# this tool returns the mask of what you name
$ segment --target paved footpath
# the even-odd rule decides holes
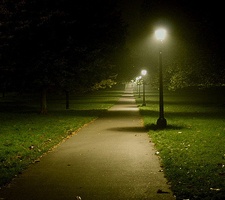
[[[93,122],[85,126],[76,134],[61,144],[56,148],[41,158],[40,162],[32,165],[20,175],[12,181],[8,187],[0,189],[0,200],[74,200],[78,199],[87,200],[175,200],[162,171],[161,173],[159,159],[155,152],[154,146],[151,142],[146,130],[144,128],[133,94],[133,90],[130,84],[125,90],[119,101],[104,114]],[[157,193],[158,189],[166,193]]]

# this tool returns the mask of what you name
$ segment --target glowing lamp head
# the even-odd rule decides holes
[[[159,29],[155,31],[155,35],[157,39],[158,40],[163,41],[165,39],[166,35],[166,30],[161,28],[162,29]]]
[[[147,73],[147,70],[142,70],[141,73],[144,77]]]

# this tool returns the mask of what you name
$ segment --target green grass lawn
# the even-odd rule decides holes
[[[65,100],[64,96],[58,96],[48,95],[48,115],[43,115],[39,114],[39,97],[34,95],[29,95],[25,94],[21,95],[8,95],[4,98],[0,98],[0,187],[8,183],[12,178],[20,173],[30,164],[39,161],[40,156],[47,152],[55,146],[75,133],[79,128],[97,118],[101,113],[105,111],[115,103],[121,95],[124,90],[102,90],[93,93],[79,96],[71,96],[69,111],[65,109]]]
[[[158,117],[158,91],[147,90],[146,97],[147,106],[144,107],[140,106],[140,112],[143,117],[146,128],[149,130],[149,135],[159,154],[164,172],[171,185],[171,187],[178,200],[189,199],[201,199],[214,200],[225,199],[225,92],[224,88],[217,88],[198,90],[193,88],[188,90],[182,90],[175,92],[164,92],[165,117],[168,124],[167,128],[162,130],[157,129],[156,124]],[[39,106],[38,97],[33,98],[29,95],[15,96],[8,96],[0,99],[0,187],[7,183],[16,175],[21,172],[30,164],[34,162],[38,162],[40,157],[55,146],[75,133],[79,128],[95,119],[103,112],[114,104],[122,94],[123,90],[116,90],[112,89],[99,91],[91,94],[79,96],[71,96],[70,107],[69,111],[65,109],[65,100],[63,96],[48,96],[48,108],[49,112],[46,116],[38,114]],[[142,99],[135,95],[138,106],[142,104]]]
[[[149,134],[159,154],[165,174],[177,199],[205,199],[209,200],[216,199],[225,199],[225,92],[224,88],[215,88],[198,90],[195,88],[173,92],[164,92],[164,110],[168,125],[164,130],[157,129],[156,122],[159,116],[158,96],[158,92],[152,92],[148,91],[147,96],[147,107],[140,107],[140,112],[144,119],[145,126],[149,129]],[[136,95],[136,100],[139,106],[142,104],[142,99]]]

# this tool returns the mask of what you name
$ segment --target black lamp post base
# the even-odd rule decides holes
[[[167,122],[165,118],[160,118],[157,120],[157,124],[158,128],[165,128],[167,126]]]

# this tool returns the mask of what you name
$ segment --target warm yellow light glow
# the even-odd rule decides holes
[[[155,35],[157,39],[157,40],[161,40],[161,41],[165,39],[166,35],[166,30],[162,28],[159,29],[155,31]]]
[[[147,73],[147,70],[142,70],[141,73],[144,77]]]
[[[138,81],[143,77],[139,76],[137,78],[136,76],[136,81]]]

